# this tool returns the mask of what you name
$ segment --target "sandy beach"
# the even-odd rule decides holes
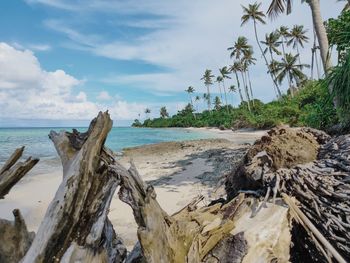
[[[230,130],[221,131],[217,129],[203,129],[204,131],[212,134],[215,139],[209,139],[179,142],[169,142],[124,149],[123,155],[119,161],[128,168],[132,159],[143,179],[154,186],[157,194],[157,200],[166,212],[171,214],[182,208],[196,196],[201,194],[205,196],[202,206],[207,204],[210,199],[216,199],[225,193],[220,183],[223,177],[242,156],[245,152],[248,146],[263,135],[265,131],[238,131],[234,132]],[[26,221],[29,230],[36,231],[46,211],[48,205],[52,199],[61,181],[62,173],[62,168],[58,167],[53,173],[35,175],[35,169],[22,179],[11,191],[4,200],[0,200],[0,218],[13,220],[12,210],[16,208],[20,209]],[[121,236],[130,251],[137,239],[136,234],[137,228],[133,218],[131,208],[121,202],[115,193],[110,210],[109,217],[114,226],[117,233]]]

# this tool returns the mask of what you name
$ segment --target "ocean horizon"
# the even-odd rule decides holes
[[[89,127],[5,127],[0,127],[0,165],[4,163],[17,148],[25,146],[25,150],[22,158],[24,159],[30,156],[41,159],[39,163],[35,169],[35,173],[45,173],[58,168],[61,164],[55,148],[48,135],[51,130],[58,132],[62,130],[70,131],[74,128],[83,132]],[[191,130],[183,128],[144,128],[122,127],[113,127],[110,132],[105,145],[115,152],[120,152],[125,148],[170,141],[181,141],[201,139],[214,138],[213,134],[203,131]]]

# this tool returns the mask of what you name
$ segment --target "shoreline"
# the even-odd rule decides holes
[[[220,198],[224,193],[223,187],[217,187],[217,183],[221,180],[223,175],[232,169],[232,165],[242,157],[250,143],[261,137],[261,132],[237,133],[230,130],[223,131],[217,130],[210,130],[213,137],[216,133],[217,138],[156,143],[123,149],[123,156],[118,156],[118,160],[124,167],[129,167],[130,159],[134,162],[142,178],[154,187],[157,194],[157,200],[167,213],[171,214],[179,210],[189,203],[193,198],[200,194],[205,196],[203,206],[211,200]],[[36,231],[46,211],[48,205],[54,196],[62,179],[62,166],[49,173],[36,175],[30,174],[23,178],[0,203],[0,218],[13,220],[12,210],[19,207],[30,231]],[[137,227],[130,207],[120,201],[115,192],[108,216],[112,223],[117,233],[124,241],[130,251],[137,240]]]

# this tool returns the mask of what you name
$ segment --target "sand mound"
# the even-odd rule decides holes
[[[295,129],[284,127],[278,127],[269,131],[268,135],[264,136],[254,144],[247,154],[247,163],[250,163],[257,154],[264,151],[272,160],[272,170],[276,171],[280,168],[290,168],[296,165],[310,162],[316,159],[318,154],[319,144],[314,135],[309,132],[302,129]]]

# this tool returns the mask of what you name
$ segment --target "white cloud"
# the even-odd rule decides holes
[[[240,18],[242,14],[241,4],[246,5],[254,1],[248,0],[224,0],[220,1],[210,0],[193,1],[183,0],[176,1],[166,0],[162,1],[156,0],[143,1],[129,0],[100,1],[92,0],[85,1],[82,9],[76,11],[80,1],[29,0],[33,3],[39,2],[80,13],[113,12],[117,14],[146,14],[157,15],[155,19],[129,21],[125,21],[125,25],[133,27],[143,25],[154,29],[149,33],[130,38],[125,42],[118,40],[106,40],[101,36],[94,34],[83,33],[69,26],[67,21],[50,20],[45,23],[50,28],[64,33],[71,41],[70,48],[80,49],[96,55],[118,60],[139,60],[168,69],[167,73],[139,74],[133,75],[127,74],[123,75],[107,76],[102,80],[106,83],[125,84],[155,92],[182,92],[187,85],[194,85],[198,91],[205,92],[200,79],[205,69],[210,67],[217,75],[218,68],[230,64],[228,49],[239,35],[246,36],[255,49],[255,55],[258,59],[258,64],[252,68],[252,81],[255,92],[260,99],[269,100],[274,98],[273,86],[255,42],[252,23],[240,28]],[[305,25],[309,30],[310,42],[303,51],[303,62],[311,63],[312,22],[310,8],[306,5],[295,1],[292,15],[288,16],[281,15],[277,20],[269,21],[267,25],[258,27],[260,37],[278,27],[282,24],[291,26],[296,23]],[[344,3],[338,3],[334,0],[321,2],[322,11],[325,19],[338,15]],[[268,1],[264,1],[263,10],[267,9]],[[165,19],[158,19],[160,15]]]
[[[38,60],[30,50],[19,50],[5,43],[0,43],[0,119],[12,118],[37,119],[73,119],[78,120],[82,119],[87,120],[93,118],[101,110],[110,110],[112,118],[116,120],[128,120],[137,118],[139,113],[147,106],[139,103],[130,103],[116,98],[109,104],[100,104],[88,100],[88,96],[84,91],[74,92],[74,89],[85,83],[77,79],[62,70],[58,70],[51,72],[43,70]],[[108,93],[101,92],[103,98],[107,98]]]
[[[46,44],[30,44],[29,43],[28,48],[35,51],[49,51],[53,48],[50,45]]]
[[[108,100],[112,99],[112,98],[107,91],[102,91],[98,94],[97,99],[99,100],[103,100],[101,101]]]

